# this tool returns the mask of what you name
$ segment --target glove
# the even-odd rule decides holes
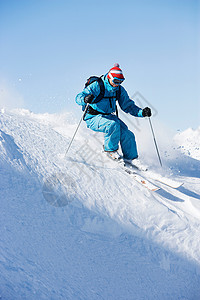
[[[142,111],[142,116],[145,117],[151,117],[151,109],[149,107],[145,107]]]
[[[94,95],[92,94],[90,94],[86,96],[85,95],[84,102],[87,103],[91,104],[94,98]]]

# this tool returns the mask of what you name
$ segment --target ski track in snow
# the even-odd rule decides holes
[[[200,300],[200,294],[200,168],[196,150],[198,145],[195,139],[195,158],[192,157],[192,148],[187,151],[191,154],[186,156],[177,144],[169,150],[164,162],[168,173],[172,174],[173,179],[185,182],[176,190],[154,181],[162,189],[154,193],[137,183],[114,162],[107,159],[101,152],[101,146],[98,138],[82,124],[67,158],[63,157],[77,125],[71,114],[55,115],[37,115],[25,110],[14,110],[0,113],[0,161],[1,203],[0,268],[0,299],[149,299],[161,299]],[[180,136],[176,143],[182,141]],[[158,171],[153,163],[153,168]],[[190,146],[186,143],[185,148]]]

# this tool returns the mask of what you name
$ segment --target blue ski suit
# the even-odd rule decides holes
[[[87,127],[95,131],[104,133],[104,151],[114,151],[118,149],[120,143],[124,159],[133,159],[138,157],[137,148],[134,134],[129,130],[126,124],[115,115],[113,114],[116,110],[116,92],[119,86],[115,87],[111,86],[108,79],[107,74],[101,78],[104,82],[105,90],[104,97],[99,102],[95,103],[89,104],[93,109],[99,112],[98,116],[87,113],[84,120],[86,121]],[[124,87],[120,86],[120,96],[118,100],[119,105],[121,109],[125,112],[130,114],[136,117],[142,117],[142,109],[135,105],[134,101],[130,99]],[[88,94],[93,94],[95,98],[100,94],[100,88],[99,83],[96,81],[89,85],[80,93],[76,97],[76,103],[82,106],[84,111],[86,105],[84,99]]]

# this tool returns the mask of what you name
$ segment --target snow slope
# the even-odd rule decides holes
[[[71,114],[49,115],[50,114],[37,115],[25,110],[2,111],[0,115],[0,195],[1,199],[0,238],[0,299],[138,299],[163,299],[200,300],[200,294],[200,165],[198,148],[200,139],[199,128],[195,133],[193,138],[189,131],[179,135],[169,144],[159,132],[160,127],[156,127],[164,169],[158,170],[156,152],[150,151],[152,140],[147,138],[145,148],[142,137],[145,131],[137,136],[141,157],[152,166],[153,170],[168,174],[174,179],[185,182],[183,186],[176,190],[158,183],[161,188],[158,192],[151,192],[136,182],[113,162],[107,159],[102,153],[102,136],[86,129],[86,124],[82,124],[68,155],[64,158],[67,147],[78,124]],[[182,145],[191,153],[182,152]]]

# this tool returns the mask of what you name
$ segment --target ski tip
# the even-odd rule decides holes
[[[182,182],[183,183],[179,183],[173,188],[178,188],[182,186],[183,186],[184,183]]]
[[[154,192],[160,190],[160,189],[161,188],[157,187],[151,190]]]
[[[163,182],[165,181],[161,182],[163,181],[159,181],[169,187],[176,189],[177,189],[183,185],[185,183],[181,182],[171,181],[167,182],[169,181]]]

